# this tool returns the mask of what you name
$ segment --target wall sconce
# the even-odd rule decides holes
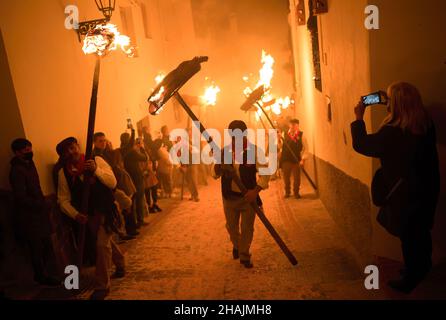
[[[104,16],[104,19],[98,19],[81,22],[79,23],[78,36],[80,42],[81,40],[81,36],[87,35],[89,31],[93,30],[96,26],[101,24],[105,24],[110,21],[115,7],[116,0],[95,0],[95,3],[99,11],[101,11]]]

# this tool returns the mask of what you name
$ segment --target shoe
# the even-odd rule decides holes
[[[156,212],[162,212],[162,210],[156,203],[153,207]]]
[[[51,277],[45,277],[41,278],[36,278],[34,279],[38,284],[42,286],[53,287],[57,287],[61,285],[61,281]]]
[[[98,289],[100,290],[95,290],[91,296],[90,295],[90,300],[104,300],[108,295],[110,291],[110,289]]]
[[[233,249],[232,253],[233,257],[234,260],[239,259],[239,253],[237,249],[233,248]]]
[[[296,198],[294,199],[301,199],[302,198],[300,194],[298,193],[297,194],[296,193],[294,197]]]
[[[243,266],[244,264],[244,267],[248,269],[253,268],[253,265],[250,260],[240,260],[240,262]]]
[[[156,207],[150,207],[149,209],[149,213],[151,213],[152,214],[157,212],[155,208]]]
[[[125,269],[121,268],[117,268],[115,272],[112,274],[111,278],[113,279],[117,279],[125,277],[126,271],[125,273]]]
[[[285,193],[285,198],[290,198],[291,195],[287,193],[286,195]]]
[[[128,236],[136,238],[136,235],[137,237],[140,233],[137,231],[135,231],[127,234]]]
[[[192,200],[195,202],[199,202],[201,200],[197,197],[196,197]]]

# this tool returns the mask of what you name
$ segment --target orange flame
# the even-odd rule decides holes
[[[207,87],[203,96],[201,96],[201,98],[205,105],[210,105],[215,106],[217,102],[217,96],[220,91],[221,91],[219,87],[214,85],[210,85],[212,86]]]
[[[160,72],[155,78],[155,80],[156,84],[160,84],[162,82],[166,75],[164,73]]]
[[[131,42],[129,37],[120,34],[115,25],[109,23],[105,25],[98,25],[92,30],[88,33],[84,40],[83,46],[82,50],[83,50],[85,54],[96,54],[99,56],[104,56],[110,51],[114,51],[119,48],[129,57],[133,57],[135,48],[131,46]]]

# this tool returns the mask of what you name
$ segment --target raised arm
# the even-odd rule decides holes
[[[378,158],[382,156],[382,155],[387,138],[387,134],[391,128],[389,127],[384,127],[380,129],[377,133],[373,134],[367,134],[365,122],[362,120],[355,120],[351,125],[351,129],[353,149],[357,152],[363,155],[370,157],[374,157]]]

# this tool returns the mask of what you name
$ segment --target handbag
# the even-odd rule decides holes
[[[382,167],[376,172],[372,181],[372,199],[374,204],[380,207],[377,217],[377,222],[390,234],[397,237],[401,236],[401,224],[402,226],[401,208],[395,208],[395,206],[391,204],[391,198],[401,187],[405,180],[403,178],[399,178],[396,182],[390,185],[386,181]]]

